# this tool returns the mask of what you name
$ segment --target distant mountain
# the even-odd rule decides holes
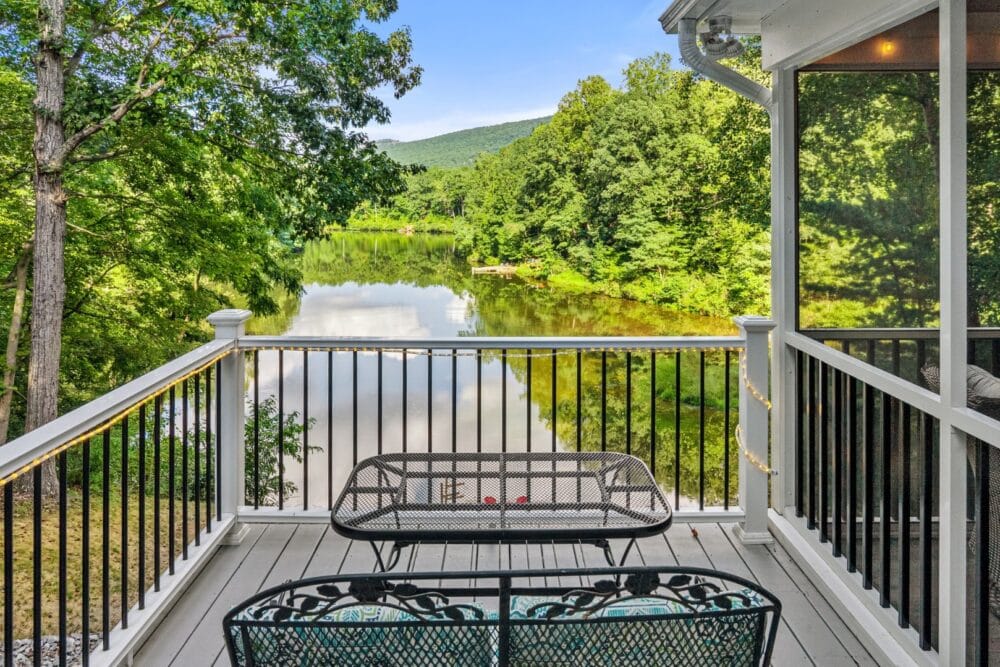
[[[392,140],[382,140],[378,142],[380,148],[391,157],[402,164],[419,164],[430,167],[454,167],[472,165],[479,154],[486,152],[495,152],[519,138],[527,136],[539,125],[548,121],[551,117],[538,118],[469,129],[453,132],[421,140],[403,142]]]

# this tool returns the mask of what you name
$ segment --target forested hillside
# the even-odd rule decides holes
[[[495,153],[480,156],[471,168],[433,169],[409,177],[407,193],[397,196],[391,209],[364,207],[352,220],[357,227],[436,229],[451,227],[457,232],[459,249],[474,263],[519,263],[525,272],[552,284],[664,304],[684,311],[714,315],[768,311],[769,243],[769,126],[764,110],[687,71],[674,70],[667,55],[655,55],[629,64],[620,90],[598,76],[587,78],[561,100],[556,114],[528,135]],[[753,48],[738,66],[750,75],[761,76]]]
[[[463,130],[420,140],[405,142],[379,142],[379,147],[391,158],[404,165],[421,165],[429,167],[455,167],[472,165],[480,154],[495,152],[514,141],[530,134],[535,127],[549,120],[549,116]]]

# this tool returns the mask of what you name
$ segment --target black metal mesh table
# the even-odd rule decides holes
[[[612,453],[426,453],[386,454],[364,460],[355,467],[331,514],[334,530],[347,537],[372,542],[380,568],[391,569],[398,560],[401,548],[413,543],[516,543],[586,542],[601,547],[610,565],[615,563],[608,540],[621,537],[630,540],[620,562],[624,561],[636,538],[665,532],[672,520],[672,511],[646,465],[634,456]],[[384,562],[376,542],[394,542],[388,563]]]

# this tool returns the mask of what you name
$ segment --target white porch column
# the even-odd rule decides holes
[[[939,651],[943,664],[966,665],[967,614],[966,609],[966,564],[967,544],[966,521],[967,479],[966,434],[953,426],[952,409],[965,407],[967,396],[967,118],[966,9],[965,0],[943,0],[940,4],[940,283],[940,360],[941,372],[940,385],[942,408],[940,424],[939,630]]]
[[[771,142],[771,299],[772,318],[778,323],[772,335],[772,468],[789,473],[772,477],[771,507],[781,514],[794,503],[794,493],[796,401],[795,352],[786,342],[787,334],[795,331],[797,326],[796,223],[795,82],[795,70],[781,68],[772,71],[772,105],[770,110]]]
[[[739,462],[739,501],[744,513],[744,519],[735,529],[737,535],[744,544],[768,544],[774,541],[768,529],[769,450],[769,333],[776,326],[774,321],[762,317],[742,316],[734,318],[745,341],[745,349],[740,367],[739,434],[740,451]]]
[[[236,515],[238,507],[244,504],[244,419],[245,361],[242,353],[235,351],[222,359],[219,378],[220,384],[220,427],[219,431],[220,463],[220,508],[222,512]],[[215,312],[206,319],[215,327],[216,339],[236,340],[245,334],[245,322],[253,315],[249,310],[228,309]],[[234,527],[225,542],[230,544],[237,543],[246,535],[248,527],[244,524],[234,523]]]

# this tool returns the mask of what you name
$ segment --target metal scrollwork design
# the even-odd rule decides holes
[[[534,617],[541,612],[547,620],[579,615],[585,618],[613,604],[633,599],[651,599],[679,605],[690,612],[699,613],[715,610],[730,610],[737,606],[750,607],[752,600],[742,592],[724,590],[717,584],[703,578],[687,574],[676,574],[664,583],[655,572],[632,573],[621,583],[611,580],[599,580],[589,589],[575,589],[564,594],[559,601],[547,601],[531,607],[527,612],[529,617]]]
[[[254,608],[251,614],[255,620],[268,619],[275,622],[294,620],[316,620],[337,611],[361,605],[372,605],[395,609],[424,620],[483,620],[484,614],[480,608],[465,604],[451,604],[446,596],[433,590],[423,589],[408,583],[396,583],[376,578],[365,578],[351,581],[346,591],[335,583],[322,583],[308,589],[291,589],[272,599]]]

